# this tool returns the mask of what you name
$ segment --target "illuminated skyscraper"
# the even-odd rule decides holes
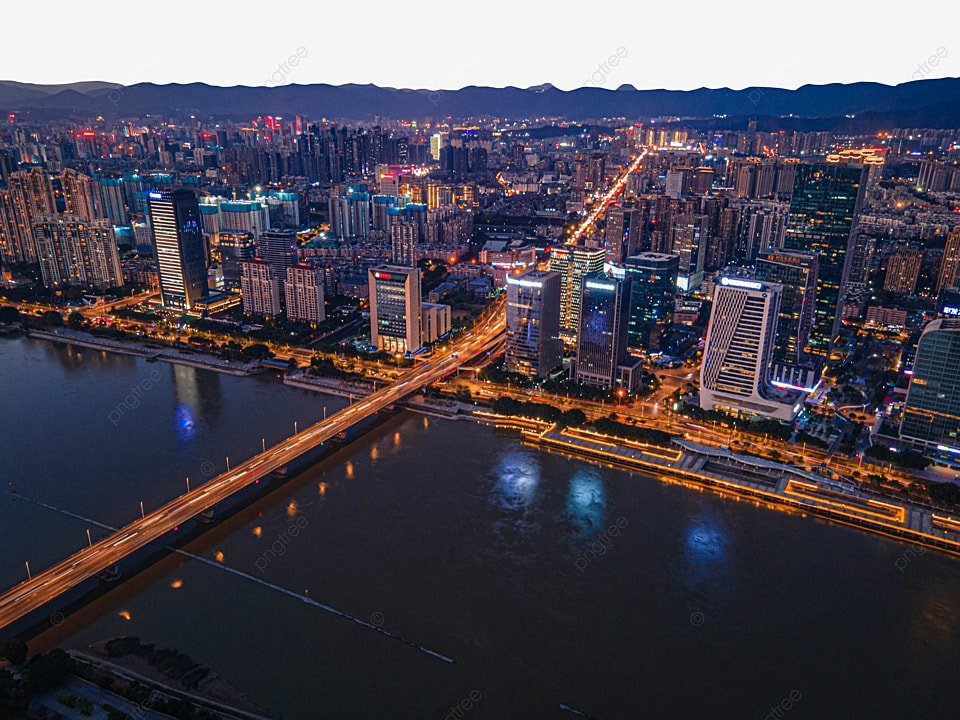
[[[614,265],[621,266],[626,258],[636,252],[639,234],[639,223],[641,216],[639,209],[635,207],[626,206],[611,209],[607,212],[605,233],[606,261]]]
[[[119,256],[112,226],[106,219],[87,220],[71,215],[49,215],[38,218],[33,229],[44,287],[72,286],[87,289],[104,290],[122,285],[123,279]]]
[[[818,255],[772,251],[759,254],[756,263],[756,278],[764,282],[781,284],[782,288],[773,353],[773,362],[795,364],[804,361],[803,348],[806,344],[813,323],[818,265]]]
[[[564,245],[553,249],[550,260],[550,270],[558,273],[561,278],[560,303],[560,314],[561,332],[569,338],[575,337],[579,327],[580,301],[583,277],[588,274],[602,272],[606,252],[601,248],[593,248],[577,245]]]
[[[677,286],[679,259],[676,255],[653,253],[641,253],[626,259],[625,265],[626,273],[632,280],[628,329],[628,344],[630,348],[652,351],[659,350],[661,337],[672,323]]]
[[[698,290],[703,279],[706,250],[707,236],[709,232],[709,219],[706,215],[694,214],[682,214],[673,217],[673,233],[672,254],[679,256],[679,263],[677,287],[685,292]]]
[[[788,421],[795,419],[802,406],[802,396],[798,393],[775,389],[769,382],[782,287],[777,284],[723,276],[716,287],[701,368],[700,407],[705,410],[727,410],[739,414],[761,415]]]
[[[631,279],[629,275],[622,280],[599,273],[584,275],[577,338],[577,353],[573,367],[576,381],[608,390],[622,384],[628,392],[633,390],[639,376],[639,366],[637,362],[625,367],[628,358],[627,347]],[[623,370],[634,373],[631,380],[623,381]]]
[[[280,280],[273,269],[266,261],[258,259],[241,262],[241,288],[244,313],[271,318],[279,316],[282,311]]]
[[[505,369],[531,377],[542,377],[562,363],[562,342],[559,337],[560,325],[560,275],[555,272],[532,270],[520,276],[508,275],[506,281],[507,300],[506,313],[507,333],[505,355]]]
[[[789,251],[819,254],[819,267],[813,325],[805,350],[818,355],[827,355],[840,328],[841,316],[840,309],[852,258],[856,217],[859,212],[869,172],[865,165],[840,161],[823,163],[802,163],[798,165],[783,249]]]
[[[383,265],[368,270],[371,345],[381,350],[400,354],[418,351],[422,346],[422,320],[421,277],[419,268]]]
[[[206,277],[206,262],[199,208],[196,196],[192,191],[185,189],[170,191],[149,191],[147,196],[153,237],[154,251],[157,262],[162,302],[165,307],[180,310],[191,310],[197,302],[208,297]]]
[[[888,260],[886,273],[884,281],[884,290],[897,293],[910,294],[914,292],[920,272],[923,260],[923,251],[903,248],[894,252]]]
[[[918,343],[914,371],[910,383],[900,429],[901,439],[924,448],[950,462],[960,465],[960,360],[960,319],[941,318],[930,322],[924,330]]]
[[[287,318],[292,321],[316,325],[325,321],[324,294],[324,281],[323,272],[321,268],[305,264],[299,264],[286,269],[286,279],[284,283],[284,294]]]
[[[936,289],[939,294],[944,287],[955,287],[960,285],[960,227],[957,227],[948,235],[943,256],[940,267]]]

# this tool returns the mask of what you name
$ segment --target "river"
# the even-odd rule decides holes
[[[819,718],[956,717],[960,663],[960,561],[852,529],[525,447],[516,436],[474,424],[402,413],[224,522],[186,548],[201,560],[174,554],[80,610],[37,640],[41,646],[78,647],[121,634],[181,650],[215,669],[272,714],[287,718],[493,718],[703,718]],[[4,487],[110,524],[119,524],[183,491],[186,475],[199,480],[223,469],[226,455],[240,460],[268,444],[346,401],[288,388],[271,376],[239,377],[24,339],[0,340],[0,458]],[[0,579],[8,586],[23,578],[26,559],[39,570],[85,542],[86,524],[5,494],[0,495]]]

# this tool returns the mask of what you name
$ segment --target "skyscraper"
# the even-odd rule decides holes
[[[368,270],[371,345],[379,349],[394,353],[415,352],[422,347],[421,333],[422,329],[421,321],[422,307],[420,269],[416,268],[383,265]]]
[[[418,257],[417,252],[419,232],[419,224],[414,220],[400,219],[393,222],[390,229],[391,237],[391,260],[394,265],[407,266],[411,267],[416,266]]]
[[[244,313],[269,318],[277,317],[282,312],[280,290],[280,281],[272,267],[265,261],[260,258],[241,262],[241,288]]]
[[[560,298],[561,276],[555,272],[532,270],[520,276],[508,276],[506,280],[507,299],[506,314],[507,333],[505,349],[505,369],[531,377],[542,377],[562,363],[562,342],[559,337],[560,327]]]
[[[817,355],[827,355],[840,328],[842,300],[851,262],[856,218],[859,212],[868,175],[867,166],[856,163],[829,162],[825,163],[802,163],[798,165],[783,248],[788,251],[816,253],[820,256],[813,326],[805,350]]]
[[[655,351],[660,349],[660,339],[672,323],[677,286],[679,259],[677,255],[654,253],[642,253],[627,258],[625,265],[626,275],[631,278],[631,289],[628,328],[628,344],[630,348]]]
[[[561,278],[560,300],[561,308],[560,312],[561,332],[569,338],[575,337],[579,328],[580,298],[583,277],[588,274],[602,272],[606,252],[601,248],[594,248],[578,245],[564,245],[554,248],[550,260],[550,270],[558,273]]]
[[[932,454],[954,463],[960,463],[960,360],[960,319],[939,318],[929,323],[924,330],[918,343],[913,375],[910,382],[900,430],[901,440],[927,449]]]
[[[960,285],[960,226],[950,232],[947,238],[944,252],[939,271],[936,289],[938,293],[945,287],[955,287]]]
[[[606,262],[614,265],[621,266],[627,257],[635,253],[637,249],[640,212],[636,207],[626,206],[610,209],[606,216],[605,241],[606,251]]]
[[[895,251],[889,258],[884,283],[884,290],[897,293],[912,294],[916,287],[923,260],[923,251],[902,248]]]
[[[705,410],[728,410],[740,414],[754,414],[790,421],[796,418],[802,406],[801,393],[775,389],[769,382],[782,286],[776,284],[723,276],[715,290],[701,369],[700,407]]]
[[[245,260],[252,260],[256,255],[256,242],[251,233],[234,231],[223,231],[218,233],[219,237],[218,247],[222,272],[224,280],[229,287],[236,287],[240,284],[241,270],[240,263]]]
[[[149,191],[147,196],[149,208],[155,256],[157,261],[161,296],[164,307],[181,310],[190,310],[199,301],[208,297],[206,278],[206,262],[199,208],[196,195],[189,189],[179,189],[172,191]]]
[[[104,290],[122,285],[123,279],[119,256],[112,226],[105,218],[88,221],[73,215],[45,215],[38,218],[33,227],[38,259],[40,263],[43,284],[47,287],[59,287],[68,285],[86,289]]]
[[[97,182],[101,210],[104,216],[110,220],[112,224],[118,226],[125,225],[129,222],[125,203],[122,178],[98,178]]]
[[[322,269],[306,264],[298,264],[287,269],[284,284],[284,296],[286,307],[287,318],[292,321],[317,325],[325,321],[324,294],[324,278]]]
[[[756,259],[756,278],[760,281],[779,284],[782,288],[772,360],[777,363],[797,364],[806,360],[802,350],[806,344],[813,323],[818,265],[818,256],[812,254],[769,251],[762,253]]]
[[[269,264],[280,279],[285,277],[287,269],[297,264],[298,260],[298,249],[296,232],[292,230],[272,230],[260,232],[259,243],[259,256]]]
[[[694,214],[682,214],[673,217],[673,233],[672,254],[679,256],[679,263],[677,287],[686,292],[691,292],[699,289],[703,279],[707,239],[709,231],[709,219],[706,215]]]
[[[603,388],[612,389],[619,382],[618,370],[627,358],[627,341],[631,279],[628,275],[622,280],[599,273],[592,273],[584,276],[582,283],[581,308],[577,338],[577,350],[574,376],[578,382]]]

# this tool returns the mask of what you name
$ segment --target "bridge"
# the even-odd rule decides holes
[[[272,472],[279,469],[359,422],[422,388],[455,372],[463,362],[493,348],[501,341],[505,328],[504,302],[501,298],[464,336],[446,350],[402,375],[393,383],[373,393],[199,486],[191,490],[12,588],[0,595],[0,629],[6,627],[57,598],[86,580],[109,568],[125,557],[153,543],[182,524]]]

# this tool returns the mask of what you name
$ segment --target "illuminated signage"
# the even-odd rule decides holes
[[[509,277],[506,279],[507,284],[531,288],[542,288],[542,282],[538,281],[534,281],[521,279],[517,278]]]
[[[763,290],[763,285],[758,282],[726,277],[722,277],[720,283],[724,286],[732,287],[755,290]]]
[[[616,286],[612,284],[604,283],[593,281],[586,281],[584,286],[590,289],[609,291],[610,292],[615,291]]]
[[[946,306],[941,309],[942,314],[949,316],[956,316],[960,317],[960,307]]]
[[[149,192],[148,193],[148,197],[152,199],[156,199],[158,200],[163,198],[163,195],[159,192],[151,191]]]
[[[374,277],[378,279],[385,280],[392,280],[393,278],[392,274],[387,273],[383,272],[374,272]]]

